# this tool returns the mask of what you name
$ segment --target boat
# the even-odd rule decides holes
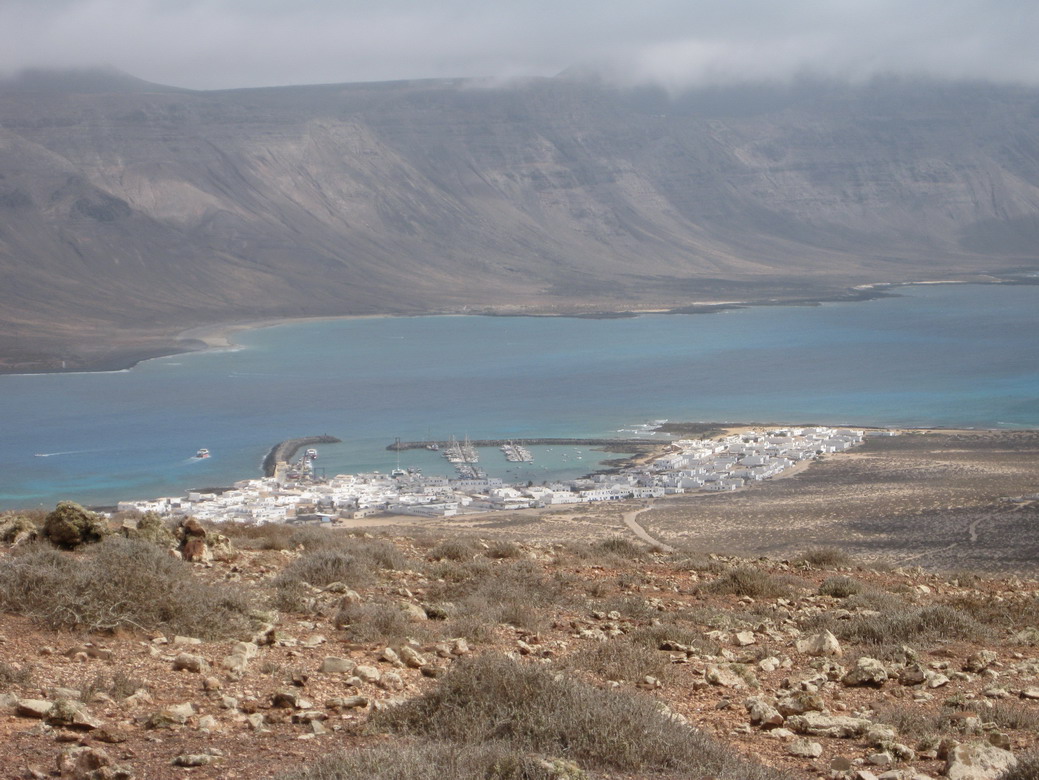
[[[402,468],[398,467],[390,471],[390,476],[395,478],[400,477],[404,477],[409,473],[404,469]]]
[[[306,449],[306,455],[305,455],[308,460],[312,460],[317,459],[318,455],[317,449],[312,448]]]
[[[194,457],[196,459],[204,459],[210,457],[210,453],[208,449],[204,448],[199,448]]]

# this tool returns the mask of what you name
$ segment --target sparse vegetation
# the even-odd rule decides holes
[[[571,678],[561,677],[539,665],[519,663],[502,656],[487,655],[457,664],[443,682],[428,693],[395,708],[374,714],[371,726],[400,733],[470,745],[496,741],[505,742],[517,750],[533,751],[546,756],[564,755],[584,766],[605,770],[682,772],[683,776],[709,775],[742,780],[762,780],[782,777],[779,772],[751,763],[707,736],[665,715],[651,699],[638,695],[601,690]]]
[[[40,546],[0,561],[0,608],[27,616],[47,628],[104,632],[122,628],[147,630],[160,629],[203,637],[233,636],[248,629],[249,602],[243,591],[229,586],[209,585],[192,576],[191,568],[148,543],[111,536],[87,553],[75,556]]]
[[[825,628],[831,631],[840,639],[864,645],[885,645],[893,643],[911,643],[917,641],[950,640],[980,640],[986,636],[985,628],[968,615],[950,607],[941,604],[917,608],[907,607],[879,614],[855,615],[846,620],[835,620],[826,615],[806,622],[813,629]]]
[[[808,549],[796,559],[795,563],[803,563],[819,568],[839,568],[853,565],[853,558],[845,551],[836,547],[823,546]]]
[[[580,780],[580,773],[563,774],[569,762],[545,760],[494,741],[483,745],[460,745],[450,742],[415,741],[402,744],[397,743],[329,756],[298,772],[282,776],[281,780],[353,780],[360,778],[371,780],[493,780]]]
[[[795,588],[793,579],[772,575],[758,568],[742,566],[731,570],[720,578],[702,587],[703,591],[714,594],[730,594],[755,598],[769,598],[790,596]]]
[[[863,584],[859,581],[847,576],[840,575],[828,578],[821,583],[818,590],[819,594],[843,599],[861,593],[864,588]]]
[[[8,691],[9,687],[26,685],[32,680],[32,668],[28,666],[11,664],[4,662],[0,662],[0,692]]]
[[[1033,752],[1019,757],[1017,765],[998,777],[998,780],[1039,780],[1039,753]]]
[[[635,683],[650,675],[660,680],[666,679],[670,670],[669,660],[666,655],[643,644],[635,644],[625,639],[615,639],[586,648],[581,649],[565,658],[565,667],[590,672],[604,680]]]

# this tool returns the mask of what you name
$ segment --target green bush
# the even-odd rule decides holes
[[[85,554],[74,555],[38,546],[0,562],[0,608],[29,617],[47,628],[92,631],[110,631],[122,628],[155,629],[205,638],[236,636],[248,630],[250,603],[243,592],[229,586],[207,585],[195,577],[191,566],[172,558],[164,551],[149,543],[111,536]]]
[[[536,752],[546,756],[563,755],[584,765],[608,771],[635,772],[672,771],[691,778],[706,775],[734,780],[763,780],[783,777],[780,772],[752,763],[702,733],[666,716],[650,697],[597,688],[561,675],[542,665],[520,663],[498,654],[458,662],[438,687],[395,708],[374,713],[371,724],[374,728],[471,745],[502,741],[515,750]]]

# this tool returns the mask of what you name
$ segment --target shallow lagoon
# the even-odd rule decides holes
[[[817,306],[752,308],[707,315],[656,315],[625,319],[438,317],[341,320],[291,324],[237,334],[241,349],[156,359],[125,372],[0,377],[0,398],[5,412],[0,441],[0,507],[51,505],[65,497],[92,504],[182,492],[258,475],[260,460],[273,443],[290,437],[329,433],[345,442],[321,447],[320,466],[330,473],[393,469],[396,456],[384,448],[395,439],[615,436],[618,430],[647,420],[812,422],[902,426],[1039,427],[1039,286],[940,285],[904,288],[897,297]],[[535,464],[520,473],[495,450],[485,450],[480,464],[492,475],[524,480],[588,473],[605,454],[571,448],[537,448]],[[403,452],[401,464],[449,474],[449,465],[432,452]],[[190,456],[204,446],[214,455],[200,462]]]

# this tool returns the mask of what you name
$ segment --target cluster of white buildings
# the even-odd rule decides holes
[[[119,503],[119,510],[152,511],[164,516],[193,516],[200,519],[258,524],[272,522],[333,522],[338,519],[355,519],[378,513],[403,514],[431,517],[450,517],[465,512],[501,510],[638,498],[650,498],[695,491],[731,491],[776,476],[799,463],[827,454],[845,451],[863,442],[865,431],[840,428],[812,427],[743,432],[715,440],[682,440],[671,443],[669,452],[648,465],[576,480],[532,486],[505,485],[501,478],[476,478],[454,479],[441,476],[369,474],[339,475],[327,480],[289,480],[281,476],[241,481],[222,493],[191,493],[183,497]]]

